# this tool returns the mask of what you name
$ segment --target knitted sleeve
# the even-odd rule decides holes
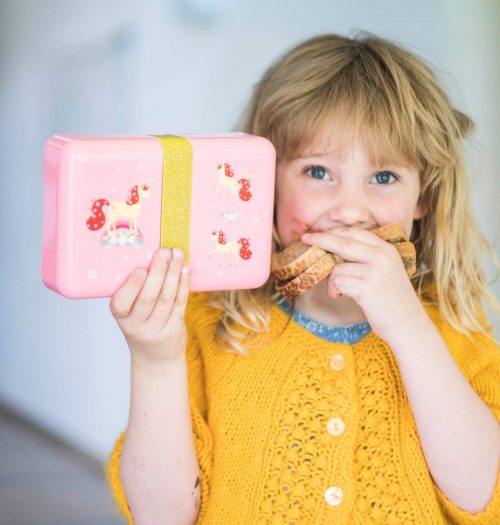
[[[196,339],[193,324],[196,318],[196,307],[199,299],[190,297],[186,313],[186,323],[188,335],[188,340],[186,350],[186,356],[188,371],[189,394],[193,435],[200,471],[201,497],[199,515],[197,519],[201,520],[206,510],[210,486],[212,467],[212,436],[207,423],[207,414],[208,410],[205,393],[205,384],[204,369],[200,347]],[[120,434],[115,444],[106,467],[106,477],[115,503],[129,525],[135,525],[129,508],[120,477],[120,463],[125,431]]]
[[[495,416],[500,422],[500,349],[496,343],[484,335],[477,332],[473,333],[470,339],[465,335],[458,332],[446,323],[437,323],[443,337],[458,366],[473,388]],[[484,510],[476,514],[472,514],[459,508],[447,498],[436,484],[435,488],[439,502],[450,524],[463,525],[491,525],[500,523],[500,474],[497,469],[497,477],[495,490],[490,502]],[[493,331],[486,321],[486,316],[483,316],[483,325],[488,331],[493,337]]]

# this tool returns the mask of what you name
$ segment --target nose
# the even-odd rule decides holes
[[[348,191],[339,191],[333,198],[328,213],[330,220],[337,224],[342,224],[346,226],[356,226],[361,227],[372,222],[371,217],[370,209],[368,204],[361,192],[352,189]]]

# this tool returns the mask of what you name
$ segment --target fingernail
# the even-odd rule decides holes
[[[182,250],[177,248],[176,247],[173,251],[173,256],[175,259],[179,259],[182,258],[183,254]]]
[[[164,259],[168,259],[170,256],[170,251],[169,249],[161,248],[159,252],[160,257]]]

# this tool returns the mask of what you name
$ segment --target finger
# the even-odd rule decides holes
[[[342,294],[352,298],[355,300],[358,300],[361,294],[363,284],[364,280],[359,278],[346,276],[341,276],[333,279],[333,284],[340,292]]]
[[[332,279],[329,279],[328,286],[328,295],[333,298],[336,298],[341,296],[342,294],[339,289],[335,286]]]
[[[147,279],[132,309],[131,314],[138,319],[147,319],[153,310],[160,292],[171,254],[169,249],[159,249],[156,253],[150,268]]]
[[[321,232],[304,235],[301,240],[307,244],[316,244],[325,250],[339,255],[346,261],[367,263],[373,260],[374,255],[380,248],[365,243],[351,237],[337,235],[332,232],[327,233]]]
[[[129,315],[134,304],[146,280],[148,273],[144,268],[138,268],[131,272],[126,281],[112,297],[110,303],[110,309],[113,316],[117,319],[125,318]]]
[[[332,233],[340,237],[348,237],[352,238],[369,245],[375,246],[379,246],[382,240],[376,235],[370,231],[365,229],[352,227],[345,227],[341,228],[337,228],[329,230],[325,233]]]
[[[367,264],[359,263],[348,262],[344,262],[339,264],[335,265],[330,276],[331,279],[341,276],[348,276],[360,278],[365,278],[369,276],[370,268]]]
[[[189,267],[185,265],[181,270],[180,279],[176,297],[174,303],[170,317],[171,321],[173,319],[181,322],[184,318],[189,295],[189,284],[190,276]]]
[[[177,291],[179,284],[183,260],[183,251],[177,248],[173,250],[173,256],[170,262],[167,273],[162,284],[161,290],[159,294],[157,303],[154,310],[151,315],[151,319],[164,324],[169,320],[174,303],[177,295]]]
[[[360,263],[354,263],[344,262],[336,265],[329,277],[328,288],[328,294],[332,297],[337,297],[344,294],[335,286],[335,279],[341,276],[354,277],[361,279],[367,279],[370,270],[370,266]]]

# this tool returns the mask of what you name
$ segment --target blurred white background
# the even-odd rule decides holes
[[[43,287],[40,274],[42,222],[43,147],[48,138],[55,133],[96,134],[224,133],[233,129],[255,83],[267,67],[286,49],[313,35],[332,31],[351,36],[355,30],[368,30],[406,46],[433,65],[455,104],[474,118],[478,130],[467,148],[474,210],[482,230],[498,252],[500,241],[499,195],[500,81],[500,3],[496,0],[422,0],[418,2],[354,0],[232,0],[0,0],[0,216],[2,237],[0,311],[0,402],[98,460],[105,461],[118,434],[127,424],[129,396],[129,354],[123,338],[109,311],[109,299],[69,300]],[[500,322],[488,311],[499,338]],[[493,266],[484,264],[489,277],[493,277]],[[499,281],[492,290],[500,296]]]

